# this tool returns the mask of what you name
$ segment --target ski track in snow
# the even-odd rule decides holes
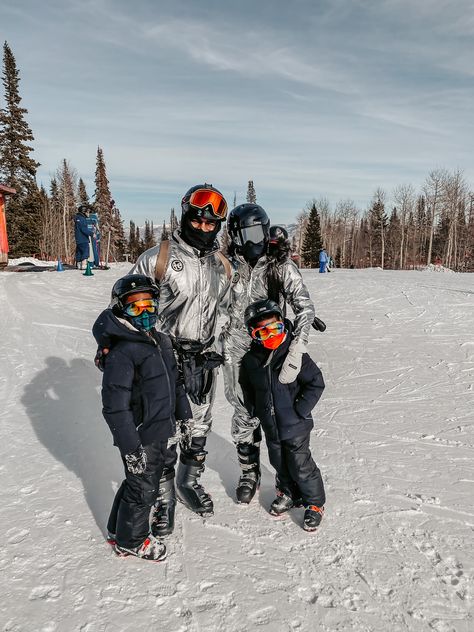
[[[220,632],[404,631],[469,632],[473,630],[472,602],[474,510],[474,275],[470,275],[370,270],[335,271],[325,275],[303,270],[319,314],[329,325],[324,334],[312,331],[309,350],[323,371],[328,388],[316,410],[312,446],[327,488],[326,516],[318,532],[308,535],[301,529],[302,509],[292,510],[284,520],[272,520],[267,511],[273,497],[273,475],[264,451],[261,491],[248,508],[233,502],[239,467],[229,433],[231,412],[219,382],[204,482],[215,502],[215,517],[201,519],[178,504],[176,532],[167,540],[169,560],[159,564],[116,558],[104,540],[105,524],[113,495],[121,479],[121,463],[101,414],[99,373],[93,364],[95,345],[89,330],[100,310],[106,306],[112,282],[128,270],[123,264],[86,278],[75,270],[61,273],[0,273],[0,295],[3,322],[0,379],[1,477],[0,630],[6,632],[109,632],[113,631]]]

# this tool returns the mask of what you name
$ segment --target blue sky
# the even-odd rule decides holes
[[[132,3],[121,0],[2,0],[0,7],[0,38],[10,43],[21,75],[20,91],[35,138],[35,158],[42,163],[37,178],[46,185],[63,158],[67,158],[84,179],[92,195],[97,145],[104,150],[112,193],[125,219],[164,221],[189,186],[207,180],[222,190],[231,207],[235,191],[238,203],[245,201],[247,181],[253,178],[258,200],[275,222],[290,222],[311,198],[327,197],[332,204],[350,197],[363,210],[378,186],[390,193],[396,185],[411,183],[418,189],[432,168],[462,169],[474,188],[473,142],[474,136],[474,6],[471,0],[262,0],[225,2],[214,0],[136,0]]]

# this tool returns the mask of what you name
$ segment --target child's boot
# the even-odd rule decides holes
[[[236,490],[237,503],[249,504],[253,498],[260,484],[261,475],[260,468],[260,449],[257,445],[238,443],[237,450],[239,462],[242,472]]]
[[[308,532],[315,531],[320,524],[322,520],[324,513],[324,507],[320,507],[313,505],[309,505],[311,506],[306,507],[304,518],[303,529]]]
[[[175,485],[174,482],[175,474],[174,469],[169,469],[164,471],[159,484],[159,495],[155,504],[151,525],[152,534],[158,538],[166,536],[172,533],[174,528],[174,522],[176,499]]]
[[[117,555],[121,557],[134,556],[145,560],[158,562],[164,560],[166,557],[166,546],[157,540],[151,533],[140,546],[128,548],[121,546],[115,542],[114,549]]]

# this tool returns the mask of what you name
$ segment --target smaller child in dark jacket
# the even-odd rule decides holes
[[[114,285],[112,292],[112,312],[114,344],[104,362],[102,389],[103,414],[121,454],[125,469],[125,478],[115,497],[108,522],[109,540],[120,557],[132,555],[146,560],[159,561],[166,557],[166,546],[153,535],[153,527],[150,523],[150,515],[160,493],[160,480],[167,455],[167,442],[176,432],[176,420],[192,419],[192,412],[183,387],[178,379],[178,372],[170,338],[155,330],[158,308],[158,289],[151,279],[143,275],[134,274],[121,278]],[[93,332],[101,325],[99,317],[94,325]]]
[[[239,380],[243,390],[246,406],[251,416],[259,418],[265,434],[270,462],[276,471],[277,496],[270,508],[271,515],[280,516],[293,507],[304,505],[305,509],[303,528],[307,531],[314,531],[319,525],[324,514],[325,493],[321,473],[310,452],[310,433],[313,427],[312,410],[320,398],[325,386],[321,372],[308,354],[304,353],[301,369],[295,381],[288,384],[279,383],[279,373],[292,340],[292,323],[284,318],[278,303],[267,299],[255,302],[248,306],[245,313],[245,323],[253,341],[249,350],[242,360]]]

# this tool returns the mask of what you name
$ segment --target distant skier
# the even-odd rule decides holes
[[[313,421],[311,412],[321,396],[325,386],[321,371],[306,352],[302,355],[302,361],[293,381],[282,384],[280,377],[294,339],[292,322],[285,318],[278,304],[268,299],[258,301],[248,306],[245,312],[245,323],[252,340],[250,349],[243,358],[240,370],[240,382],[244,395],[245,404],[251,417],[258,417],[265,433],[270,462],[276,470],[277,496],[270,508],[271,515],[280,516],[293,507],[304,505],[305,509],[303,529],[313,532],[321,522],[324,511],[325,495],[323,482],[320,471],[311,455],[309,444]]]
[[[327,268],[329,259],[328,255],[325,249],[321,248],[319,254],[319,273],[323,273],[327,272]]]
[[[94,235],[94,229],[92,225],[90,225],[88,217],[90,209],[89,205],[82,203],[77,207],[77,212],[75,216],[75,230],[76,252],[75,257],[76,263],[76,267],[82,269],[89,257],[89,239]]]
[[[150,513],[160,493],[160,482],[167,454],[167,442],[176,432],[176,420],[188,420],[192,418],[191,409],[178,375],[177,367],[170,336],[156,332],[159,290],[149,277],[139,274],[124,276],[115,283],[112,292],[112,315],[106,315],[108,331],[115,343],[108,354],[104,369],[102,387],[103,413],[122,456],[126,476],[116,495],[108,522],[109,540],[120,557],[131,555],[148,560],[159,561],[166,557],[166,547],[150,533]],[[100,315],[93,328],[94,335],[103,328]]]

